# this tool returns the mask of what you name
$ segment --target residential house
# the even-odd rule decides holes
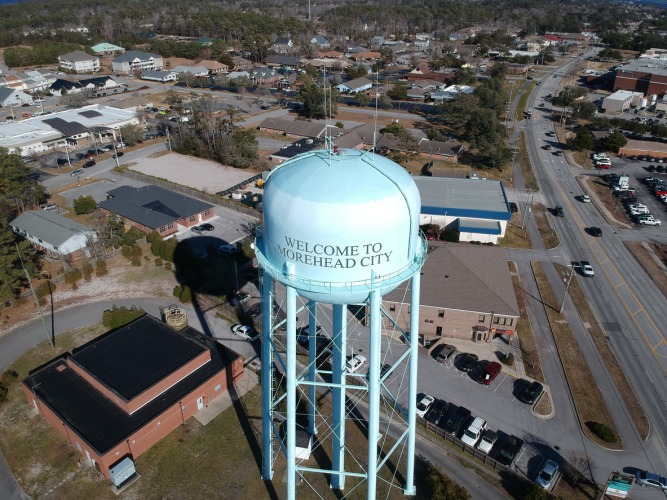
[[[328,49],[332,46],[331,45],[329,41],[326,37],[319,35],[318,35],[311,38],[310,43],[311,45],[316,46],[321,49]]]
[[[385,40],[384,36],[380,35],[371,38],[370,42],[371,46],[375,46],[378,47],[383,45],[385,41]]]
[[[102,42],[91,47],[92,52],[97,55],[103,57],[108,56],[112,56],[126,52],[124,48],[107,42]]]
[[[250,73],[247,71],[233,71],[224,76],[228,80],[233,80],[242,78],[247,79],[251,78],[250,77]]]
[[[345,58],[329,57],[322,57],[318,58],[312,59],[307,63],[319,69],[324,69],[334,71],[340,71],[352,65],[350,61]]]
[[[165,82],[176,81],[178,74],[174,71],[169,71],[164,70],[160,71],[143,71],[140,76],[141,79],[144,80],[160,82],[164,83]]]
[[[341,84],[336,87],[341,93],[351,93],[353,94],[367,90],[373,87],[372,81],[364,77],[361,77]]]
[[[297,69],[301,65],[301,60],[299,57],[279,55],[270,55],[265,58],[265,65],[272,68],[276,67],[293,70]]]
[[[429,97],[434,90],[433,87],[422,88],[413,86],[407,90],[407,98],[411,100],[420,100],[422,101]]]
[[[433,35],[432,33],[417,33],[414,40],[413,45],[414,47],[423,48],[428,48]]]
[[[276,82],[282,79],[282,75],[274,69],[266,67],[257,68],[250,72],[250,77],[252,81],[256,84],[271,84]]]
[[[357,53],[363,52],[367,52],[370,50],[366,47],[365,47],[355,44],[349,44],[345,53],[345,57],[350,57]]]
[[[90,55],[80,50],[75,50],[75,51],[59,56],[59,66],[68,71],[72,71],[78,74],[98,72],[100,69],[100,61],[99,57]]]
[[[473,57],[481,51],[481,46],[477,44],[461,44],[456,47],[456,54],[463,58],[468,58]]]
[[[199,224],[214,217],[213,205],[165,189],[154,185],[148,185],[138,188],[123,186],[112,190],[107,193],[109,198],[98,205],[104,212],[116,214],[122,218],[127,226],[135,227],[146,233],[156,231],[163,237],[171,236],[179,231]]]
[[[283,147],[269,156],[272,164],[277,165],[294,157],[304,153],[322,148],[322,144],[320,141],[313,139],[301,139],[291,144]]]
[[[75,93],[81,92],[83,90],[79,82],[75,82],[63,79],[56,79],[49,87],[49,94],[56,96],[61,96],[66,94]]]
[[[30,95],[20,90],[10,88],[0,87],[0,104],[3,108],[20,106],[25,103],[30,104],[34,104],[33,97]]]
[[[426,139],[421,139],[419,143],[419,155],[422,157],[429,158],[429,160],[440,160],[452,162],[458,162],[459,157],[465,150],[465,146],[460,143],[451,142],[433,141]]]
[[[17,74],[16,76],[22,80],[24,88],[27,92],[35,92],[47,90],[51,84],[55,82],[56,76],[48,70],[42,69],[36,70],[29,70]]]
[[[230,69],[228,65],[217,61],[209,60],[202,60],[198,65],[207,69],[210,76],[222,73],[228,73]]]
[[[209,70],[205,67],[201,65],[195,66],[176,66],[170,70],[177,74],[184,73],[192,75],[196,77],[207,77],[209,74]]]
[[[294,45],[290,37],[278,37],[270,48],[270,50],[278,54],[285,54],[289,53],[294,49]]]
[[[274,134],[285,135],[286,137],[298,139],[314,139],[322,137],[327,129],[327,125],[304,120],[295,120],[284,118],[275,118],[271,117],[264,120],[259,126],[259,130]]]
[[[436,102],[446,100],[453,100],[457,98],[463,94],[469,94],[474,93],[475,87],[463,85],[451,85],[442,90],[434,92],[429,97]]]
[[[0,82],[0,86],[4,87],[19,90],[27,90],[27,86],[23,80],[19,76],[15,75],[5,75]]]
[[[78,81],[78,83],[82,89],[89,90],[93,92],[101,94],[111,89],[113,93],[117,93],[120,91],[121,87],[120,83],[108,76],[102,76],[96,78],[86,79]]]
[[[164,62],[162,56],[155,54],[147,53],[139,51],[128,51],[112,60],[112,72],[123,74],[140,73],[149,70],[161,70],[164,66]]]
[[[476,245],[446,243],[437,241],[429,241],[429,253],[421,272],[419,316],[419,335],[431,341],[450,338],[479,342],[492,340],[496,335],[511,336],[515,334],[520,313],[506,256],[502,249]],[[383,296],[383,309],[399,327],[406,331],[410,329],[409,305],[405,299],[410,296],[411,281],[406,281],[394,290]]]
[[[375,61],[379,60],[381,56],[380,52],[366,51],[361,52],[357,52],[350,55],[350,59],[357,62],[362,62]]]
[[[41,251],[54,255],[63,255],[76,256],[86,253],[88,244],[97,240],[97,234],[93,229],[71,219],[62,216],[54,211],[38,210],[31,210],[23,213],[9,223],[14,233],[24,238]]]
[[[233,71],[245,71],[253,68],[253,63],[249,60],[239,56],[232,56],[231,58],[234,64],[234,66],[230,69]]]

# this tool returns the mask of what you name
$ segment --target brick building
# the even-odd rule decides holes
[[[422,270],[419,315],[420,325],[419,334],[425,338],[435,339],[443,337],[477,341],[489,341],[496,334],[514,335],[520,314],[505,254],[502,249],[468,244],[457,244],[429,241],[429,254]],[[384,309],[401,329],[409,330],[409,312],[410,282],[406,281],[395,290],[385,295],[383,305]]]
[[[243,357],[188,326],[177,332],[151,316],[146,315],[119,329],[110,332],[69,353],[53,360],[34,371],[23,382],[22,386],[28,401],[61,435],[103,474],[108,478],[110,467],[126,457],[135,459],[214,399],[223,394],[231,384],[243,375]]]
[[[179,226],[189,228],[214,217],[213,205],[162,188],[154,185],[149,185],[138,188],[123,186],[108,192],[108,199],[98,204],[99,208],[108,213],[113,213],[123,218],[126,226],[135,227],[148,234],[155,229],[163,238],[179,232]]]
[[[644,96],[657,95],[664,95],[667,91],[667,61],[657,60],[637,59],[627,63],[617,69],[614,81],[613,90],[628,90],[634,92],[642,92]]]

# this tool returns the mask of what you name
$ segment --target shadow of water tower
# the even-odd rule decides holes
[[[418,327],[420,272],[426,253],[425,241],[419,230],[420,198],[418,190],[410,176],[401,166],[379,155],[350,149],[336,149],[306,153],[280,165],[271,172],[265,185],[264,224],[256,233],[255,248],[262,275],[263,332],[262,343],[262,476],[272,480],[277,450],[285,456],[287,498],[294,498],[298,479],[307,479],[307,475],[321,473],[331,478],[330,488],[344,491],[346,477],[366,482],[368,499],[376,497],[378,472],[395,450],[400,450],[405,463],[405,482],[400,486],[408,496],[415,494],[414,477]],[[381,449],[378,439],[368,439],[366,456],[350,458],[351,450],[346,444],[345,432],[351,403],[345,397],[355,393],[354,402],[363,400],[366,405],[358,405],[366,414],[368,436],[382,436],[380,398],[396,403],[396,420],[406,428],[390,451]],[[399,332],[408,349],[392,366],[382,364],[383,321],[396,325],[382,309],[382,296],[410,279],[410,333]],[[368,338],[363,341],[367,360],[358,370],[354,360],[348,361],[348,306],[364,307],[368,312]],[[317,446],[328,448],[331,470],[308,465],[296,443],[300,433],[318,434],[318,428],[327,429],[327,439],[317,439]],[[398,397],[391,396],[385,380],[400,364],[407,375],[407,404],[398,405]],[[318,359],[318,347],[324,344],[331,350],[330,370],[324,370]],[[331,396],[330,414],[322,414],[317,406],[318,394]],[[298,315],[308,319],[307,328],[297,328]],[[346,459],[354,464],[355,472],[346,471]],[[307,347],[307,362],[296,351]]]

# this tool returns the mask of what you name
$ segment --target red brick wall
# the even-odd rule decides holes
[[[179,425],[197,412],[197,398],[203,397],[205,406],[227,391],[227,380],[231,370],[232,380],[236,381],[243,373],[243,358],[239,357],[229,366],[222,370],[189,394],[184,397],[180,402],[167,409],[150,422],[110,450],[102,456],[92,451],[88,445],[54,413],[36,398],[27,386],[22,386],[29,405],[33,406],[33,401],[36,400],[39,411],[43,416],[56,430],[60,434],[86,458],[86,450],[92,459],[96,461],[97,467],[104,476],[109,478],[109,468],[126,455],[130,456],[135,459],[167,435]],[[214,389],[219,385],[219,390]]]

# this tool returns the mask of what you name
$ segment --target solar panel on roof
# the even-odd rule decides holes
[[[77,113],[87,118],[92,118],[96,117],[103,116],[100,112],[93,110],[87,110]]]

